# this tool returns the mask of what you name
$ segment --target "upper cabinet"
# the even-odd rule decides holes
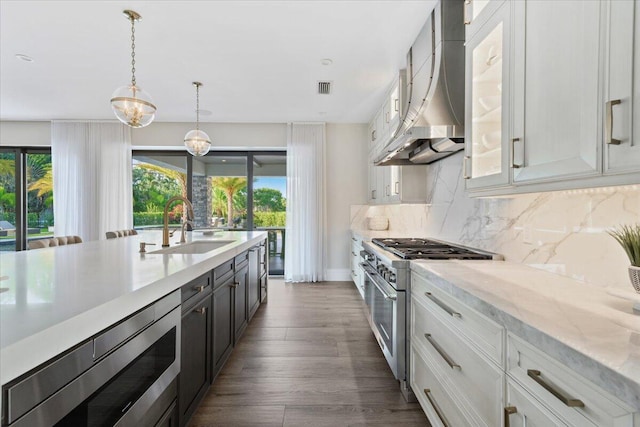
[[[510,23],[511,2],[507,2],[495,13],[485,23],[466,43],[466,73],[465,126],[466,154],[464,159],[465,177],[468,178],[467,188],[471,189],[505,185],[509,183],[509,150],[503,147],[508,147],[510,110],[510,83],[509,76],[511,28]]]
[[[512,138],[513,148],[513,181],[517,183],[538,181],[566,177],[574,178],[599,174],[600,170],[598,158],[601,124],[599,118],[599,53],[601,46],[601,3],[597,1],[558,0],[551,2],[544,0],[529,0],[512,3],[514,14],[513,30],[514,36],[514,101]]]
[[[611,1],[605,13],[609,34],[607,42],[605,94],[604,110],[605,174],[615,174],[638,170],[640,163],[640,6],[637,1]]]
[[[489,1],[484,3],[473,0],[467,5],[466,60],[466,124],[464,173],[468,190],[474,195],[496,195],[578,188],[640,183],[640,65],[639,6],[637,1],[581,1],[563,0]]]

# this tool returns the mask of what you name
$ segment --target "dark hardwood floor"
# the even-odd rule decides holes
[[[286,284],[281,280],[270,279],[268,303],[261,306],[232,355],[193,417],[190,426],[358,426],[366,425],[387,426],[429,426],[425,416],[418,403],[406,404],[399,390],[399,386],[375,341],[363,312],[360,296],[351,282],[330,282],[315,284]]]

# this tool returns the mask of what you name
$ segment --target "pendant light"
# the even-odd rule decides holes
[[[199,82],[193,82],[193,84],[196,88],[196,129],[188,132],[183,139],[188,152],[194,156],[203,156],[207,154],[211,147],[211,142],[209,136],[203,131],[199,130],[199,89],[203,84]]]
[[[135,68],[135,22],[141,20],[141,15],[134,11],[130,10],[124,10],[123,13],[127,19],[131,21],[131,69],[132,75],[131,84],[117,89],[113,94],[111,100],[111,106],[118,120],[127,125],[134,128],[140,128],[148,125],[155,119],[156,108],[149,94],[136,85]]]

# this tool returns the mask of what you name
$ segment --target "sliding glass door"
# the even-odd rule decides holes
[[[0,251],[17,251],[27,249],[29,241],[45,238],[52,236],[54,224],[53,207],[54,202],[52,162],[50,148],[42,148],[12,147],[0,149]]]

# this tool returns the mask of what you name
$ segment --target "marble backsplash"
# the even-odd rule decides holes
[[[500,253],[509,261],[521,263],[600,286],[630,289],[627,267],[629,262],[622,248],[606,232],[615,225],[640,223],[640,185],[606,188],[537,193],[501,198],[469,198],[465,192],[461,171],[462,153],[430,165],[428,177],[430,203],[416,205],[352,206],[351,229],[365,230],[368,216],[372,209],[389,218],[389,235],[400,237],[417,236],[428,236]]]

